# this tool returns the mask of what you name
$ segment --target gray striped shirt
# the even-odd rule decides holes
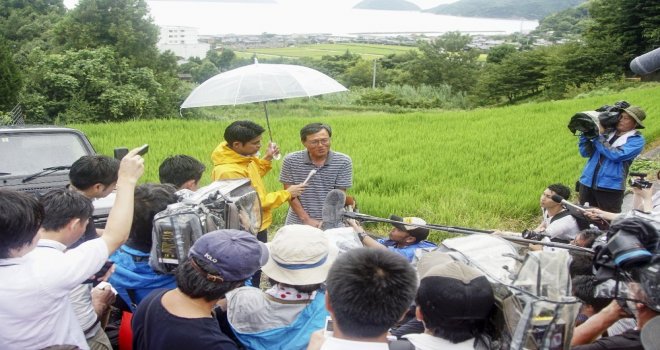
[[[326,195],[333,189],[345,189],[352,186],[352,161],[350,157],[342,153],[330,151],[324,165],[320,167],[316,167],[312,162],[310,158],[307,150],[302,150],[287,155],[284,159],[279,179],[284,184],[294,185],[304,182],[311,170],[316,169],[316,174],[311,177],[304,192],[298,197],[303,207],[310,217],[315,219],[320,220],[322,215],[322,208]],[[289,209],[285,224],[302,224],[302,221],[290,207]]]

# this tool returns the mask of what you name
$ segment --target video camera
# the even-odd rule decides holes
[[[594,269],[596,273],[596,277],[600,282],[595,297],[615,298],[619,300],[630,300],[626,282],[635,282],[639,283],[647,296],[649,305],[660,311],[660,295],[657,294],[660,289],[660,275],[656,274],[660,266],[660,221],[651,217],[645,217],[644,214],[632,211],[629,217],[618,220],[610,226],[606,241],[594,247],[596,253],[594,257]]]
[[[624,109],[630,107],[629,103],[625,101],[617,101],[613,106],[607,105],[602,106],[592,111],[587,111],[576,113],[571,119],[568,125],[569,130],[575,135],[579,132],[587,138],[594,138],[598,137],[599,131],[599,124],[605,129],[615,128],[619,120]]]
[[[594,267],[597,271],[597,277],[605,277],[603,279],[614,277],[614,270],[626,271],[643,266],[648,263],[653,259],[660,258],[660,235],[658,230],[660,227],[660,222],[645,218],[637,215],[634,212],[631,217],[626,218],[616,221],[611,225],[607,235],[607,241],[595,247],[596,253],[594,259]]]
[[[631,172],[629,175],[632,177],[638,177],[637,179],[633,179],[631,178],[629,181],[629,185],[640,189],[644,189],[651,188],[653,184],[653,183],[644,179],[648,175],[645,173]]]

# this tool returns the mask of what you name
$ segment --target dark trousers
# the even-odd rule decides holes
[[[588,202],[591,207],[597,207],[605,211],[616,213],[620,213],[624,195],[624,191],[600,190],[594,189],[584,185],[585,184],[580,183],[579,188],[579,201],[581,205]]]
[[[258,270],[251,278],[252,287],[253,286],[258,288],[260,287],[261,275],[261,270]],[[268,238],[268,232],[266,228],[266,230],[259,231],[256,236],[258,240],[264,243],[266,243]]]

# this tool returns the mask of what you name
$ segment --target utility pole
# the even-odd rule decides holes
[[[372,84],[372,89],[375,89],[376,85],[376,77],[377,63],[377,59],[374,59],[373,62],[373,67]]]

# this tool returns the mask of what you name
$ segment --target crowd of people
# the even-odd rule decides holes
[[[365,231],[363,225],[342,215],[356,204],[345,192],[352,186],[353,170],[350,156],[331,150],[332,130],[328,124],[311,123],[299,131],[303,150],[286,155],[279,178],[284,189],[269,192],[263,181],[280,149],[270,143],[263,157],[259,158],[264,128],[251,121],[235,121],[225,129],[224,140],[212,153],[212,180],[247,178],[260,199],[262,219],[257,235],[236,229],[222,229],[207,233],[193,243],[184,261],[173,274],[159,274],[149,265],[154,216],[178,200],[177,190],[196,191],[206,169],[201,161],[186,155],[169,156],[159,167],[160,183],[137,184],[144,170],[144,160],[135,148],[120,160],[102,156],[84,156],[71,166],[69,186],[37,196],[25,193],[0,190],[0,349],[112,349],[117,340],[104,331],[109,322],[120,321],[109,312],[117,309],[131,316],[120,318],[129,331],[128,348],[139,349],[504,349],[492,331],[501,311],[493,277],[428,241],[429,227],[423,218],[390,215],[391,229],[386,239]],[[636,207],[647,216],[629,218],[632,213],[621,213],[621,199],[630,162],[640,153],[645,141],[638,131],[646,116],[640,107],[628,107],[614,130],[602,130],[597,138],[580,137],[579,153],[589,159],[577,185],[580,203],[590,205],[579,218],[556,198],[569,199],[572,191],[563,184],[552,184],[543,190],[540,200],[543,221],[535,228],[521,233],[496,231],[498,237],[516,236],[539,244],[519,248],[546,254],[566,254],[567,249],[548,246],[553,242],[582,248],[571,253],[572,294],[582,302],[569,345],[576,349],[650,349],[660,343],[642,344],[641,333],[646,325],[660,322],[660,239],[656,224],[660,196],[653,196],[653,188],[635,188]],[[619,281],[625,294],[599,295],[597,289],[603,280],[593,256],[584,252],[597,246],[611,254],[610,261],[596,250],[597,255],[629,279]],[[116,190],[116,199],[103,230],[94,225],[92,200],[104,197]],[[285,223],[267,243],[273,209],[288,203],[289,209]],[[347,228],[354,239],[350,249],[340,249],[330,235],[335,228]],[[630,236],[640,243],[630,250]]]

